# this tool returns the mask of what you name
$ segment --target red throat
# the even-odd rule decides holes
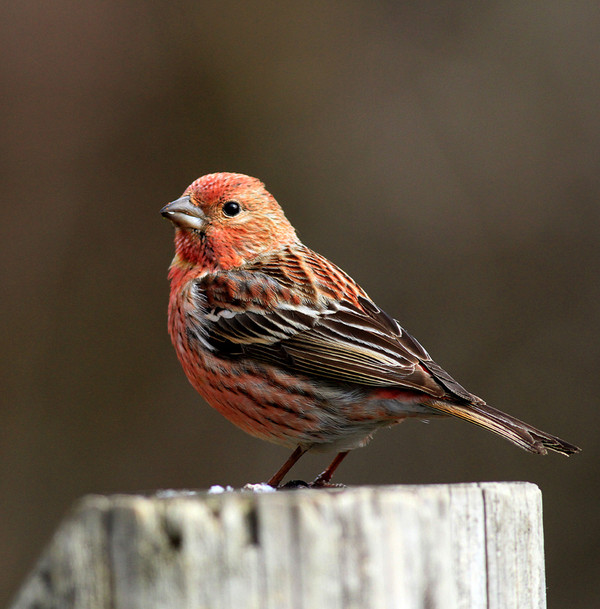
[[[295,232],[277,202],[260,181],[240,174],[211,174],[194,181],[184,193],[193,205],[199,208],[201,216],[205,219],[205,227],[202,231],[187,227],[178,227],[175,236],[176,264],[195,265],[200,273],[231,270],[253,261],[266,253],[278,250],[297,241]],[[223,205],[231,200],[243,208],[240,216],[229,219],[223,212]]]

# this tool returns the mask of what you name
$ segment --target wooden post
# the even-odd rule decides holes
[[[164,497],[120,496],[90,496],[83,499],[67,517],[12,605],[12,609],[247,609],[350,609],[354,608],[465,609],[545,608],[541,493],[534,484],[514,482],[448,485],[367,487],[327,490],[302,490],[271,493],[238,492],[181,494]]]

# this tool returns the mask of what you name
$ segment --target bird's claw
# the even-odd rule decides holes
[[[332,483],[318,476],[314,481],[308,482],[301,480],[293,480],[289,481],[284,484],[277,487],[277,490],[294,490],[305,489],[328,488],[346,488],[346,485],[337,483]]]
[[[311,483],[308,483],[302,480],[290,480],[284,484],[277,487],[278,490],[294,490],[306,488],[311,488]]]

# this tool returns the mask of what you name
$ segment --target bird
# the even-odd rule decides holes
[[[549,450],[568,456],[581,451],[578,447],[488,405],[484,400],[468,391],[429,356],[424,347],[393,318],[383,311],[351,277],[332,262],[304,245],[273,195],[259,179],[238,173],[220,172],[202,176],[187,187],[182,196],[162,207],[161,214],[175,226],[175,254],[169,268],[170,292],[168,310],[168,330],[178,358],[189,381],[208,404],[250,435],[293,449],[291,455],[267,482],[278,489],[294,464],[308,451],[336,451],[334,460],[308,487],[330,487],[333,474],[351,450],[366,445],[376,431],[411,418],[427,420],[440,416],[455,416],[495,433],[531,453],[546,454]]]

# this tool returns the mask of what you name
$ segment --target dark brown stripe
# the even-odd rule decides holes
[[[293,431],[297,433],[296,434],[300,432],[301,431],[297,428],[287,423],[280,421],[276,421],[270,417],[266,416],[265,415],[265,419],[270,422],[274,425],[278,427],[282,427]]]

